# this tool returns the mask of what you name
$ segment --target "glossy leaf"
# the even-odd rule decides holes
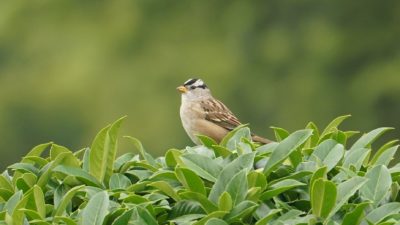
[[[104,191],[101,191],[94,195],[88,202],[82,213],[82,224],[89,225],[102,225],[105,217],[106,216],[109,204],[109,198],[108,194]]]
[[[376,224],[380,222],[387,217],[394,214],[398,214],[400,211],[400,203],[398,202],[393,202],[380,206],[380,207],[373,210],[366,215],[365,219],[371,223]]]
[[[360,224],[364,216],[365,216],[364,213],[365,208],[369,205],[369,202],[365,202],[358,204],[353,210],[345,215],[343,220],[342,225],[356,225]]]
[[[343,115],[345,116],[340,116],[336,118],[327,125],[327,126],[321,134],[320,136],[323,137],[334,130],[336,130],[339,125],[346,119],[352,116],[350,115]]]
[[[157,167],[157,163],[153,157],[145,150],[141,142],[136,138],[128,136],[124,136],[124,138],[127,138],[130,142],[134,144],[134,145],[138,150],[140,154],[146,162],[150,164],[151,166],[156,167]]]
[[[334,215],[348,200],[348,199],[354,195],[356,191],[357,191],[367,182],[366,178],[356,176],[344,182],[337,185],[337,194],[335,207],[333,209],[330,213],[328,217],[330,217]]]
[[[365,184],[360,190],[361,194],[364,198],[369,200],[375,204],[373,205],[378,205],[382,200],[388,193],[391,187],[392,181],[390,173],[386,166],[380,165],[377,166],[371,169],[365,174],[365,178],[369,179],[368,180]]]
[[[82,190],[84,186],[82,184],[81,186],[77,186],[70,189],[65,195],[60,202],[56,208],[53,212],[53,216],[62,216],[65,211],[66,208],[69,203],[70,205],[70,203],[72,199],[76,194],[77,193]]]
[[[246,217],[255,211],[258,206],[258,204],[251,201],[246,201],[248,200],[244,201],[235,206],[224,218],[227,222],[231,223],[235,221],[239,221],[241,218],[245,218]]]
[[[319,178],[321,179],[318,179],[313,183],[311,197],[311,203],[313,214],[317,216],[318,217],[326,218],[335,205],[336,201],[337,191],[336,186],[333,182],[326,180]]]
[[[231,195],[227,192],[223,192],[218,201],[218,206],[219,210],[224,211],[230,211],[232,209],[233,205],[233,203]]]
[[[249,171],[252,167],[254,162],[254,158],[255,154],[253,153],[249,153],[240,156],[227,165],[222,171],[219,175],[218,178],[212,188],[209,195],[209,199],[216,204],[218,201],[219,196],[225,191],[227,190],[227,187],[236,174],[243,170]],[[244,177],[244,180],[246,180],[246,177]],[[232,197],[232,193],[230,193],[231,195]]]
[[[396,146],[391,147],[383,149],[382,147],[379,151],[378,149],[378,151],[371,160],[370,163],[371,166],[378,165],[383,165],[388,166],[390,162],[394,159],[394,155],[395,155],[399,146],[400,145],[396,145]]]
[[[272,209],[274,210],[270,210],[269,213],[256,222],[255,225],[267,225],[269,221],[273,219],[278,213],[282,211],[282,209]]]
[[[344,154],[344,146],[331,139],[328,139],[323,142],[316,147],[311,156],[312,158],[315,157],[319,160],[316,162],[321,164],[321,166],[326,166],[328,171],[329,171],[335,167],[342,158]]]
[[[89,173],[97,179],[98,181],[108,183],[112,173],[114,161],[116,156],[117,138],[118,131],[123,121],[126,117],[122,117],[116,121],[112,124],[102,129],[96,136],[91,146],[89,157],[90,162],[89,165]]]
[[[88,173],[81,169],[77,168],[69,167],[61,165],[59,165],[53,169],[53,172],[59,172],[68,175],[73,176],[80,180],[87,185],[98,187],[102,187],[102,184],[98,182],[95,178]]]
[[[149,186],[157,188],[158,190],[174,199],[175,201],[179,201],[180,199],[179,195],[177,193],[167,182],[163,181],[157,181],[149,184],[147,185]]]
[[[247,190],[248,190],[248,186],[246,176],[246,169],[244,169],[240,171],[240,172],[233,176],[231,180],[227,183],[226,190],[229,193],[232,200],[232,205],[235,206],[241,202],[245,199]]]
[[[181,158],[184,164],[198,175],[203,178],[210,181],[214,182],[216,181],[218,176],[222,169],[220,165],[211,159],[205,156],[198,154],[188,153],[190,154],[185,154],[181,156]]]
[[[228,133],[223,139],[220,144],[222,146],[223,146],[232,151],[236,149],[238,143],[242,141],[240,140],[243,138],[251,139],[251,133],[249,128],[245,126],[248,126],[244,124],[237,127],[233,130]]]
[[[205,188],[204,183],[199,176],[198,176],[191,170],[190,169],[177,167],[175,170],[176,175],[180,182],[189,190],[195,192],[197,192],[201,194],[206,195],[206,192]]]
[[[295,132],[289,136],[280,143],[279,144],[272,153],[270,158],[264,169],[264,173],[267,177],[269,174],[273,169],[287,158],[288,158],[291,153],[298,147],[306,141],[311,135],[312,134],[312,130],[301,130]]]
[[[212,212],[217,211],[218,208],[214,203],[207,199],[207,197],[203,195],[196,192],[181,192],[183,193],[179,193],[179,196],[186,200],[190,200],[198,202],[207,213],[211,213]]]
[[[385,127],[381,128],[378,128],[373,130],[366,134],[365,134],[355,142],[352,146],[349,151],[351,151],[355,149],[363,148],[367,147],[373,142],[381,135],[387,131],[390,130],[394,129],[392,128]]]
[[[274,184],[268,187],[266,191],[260,196],[260,199],[265,201],[282,193],[288,190],[295,188],[295,187],[304,186],[305,184],[295,180],[291,179],[287,179]]]
[[[211,219],[207,221],[205,225],[228,225],[228,223],[223,220],[216,218],[211,218]]]
[[[273,129],[275,136],[276,140],[279,142],[288,137],[289,136],[289,132],[286,130],[282,128],[276,127],[272,127],[274,126],[270,127]]]
[[[110,177],[110,181],[109,186],[111,190],[125,189],[131,185],[132,184],[128,177],[124,176],[126,175],[121,174],[117,173],[119,174],[114,174]]]

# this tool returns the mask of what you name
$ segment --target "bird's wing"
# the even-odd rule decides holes
[[[205,113],[205,119],[214,123],[228,130],[232,130],[238,126],[239,125],[241,125],[241,123],[233,114],[223,103],[218,100],[214,99],[209,99],[201,102],[201,106],[203,109]]]

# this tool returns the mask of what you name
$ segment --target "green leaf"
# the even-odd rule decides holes
[[[211,138],[207,136],[198,134],[199,135],[196,135],[204,146],[209,147],[207,148],[212,148],[213,145],[218,145],[218,143],[214,140]]]
[[[337,194],[336,185],[332,182],[321,178],[316,180],[313,184],[311,196],[311,205],[314,216],[315,215],[318,217],[326,218],[335,205],[336,198]]]
[[[392,147],[386,148],[382,148],[377,151],[372,159],[371,158],[370,164],[371,166],[378,165],[383,165],[388,166],[394,157],[395,153],[396,153],[399,146],[400,145],[397,145]]]
[[[67,152],[71,152],[70,150],[63,146],[58,145],[56,144],[52,144],[50,151],[50,160],[53,161],[54,161],[59,154]]]
[[[283,162],[293,151],[307,140],[311,135],[312,134],[312,130],[301,130],[293,133],[285,139],[280,143],[279,144],[272,153],[264,169],[264,173],[268,178],[268,176],[276,166]]]
[[[283,210],[281,209],[272,209],[274,210],[270,210],[267,215],[266,215],[256,222],[255,225],[267,225],[269,221],[271,221],[274,217],[276,215]]]
[[[241,139],[244,138],[251,140],[251,135],[250,130],[245,123],[241,125],[237,126],[234,130],[230,131],[222,140],[220,144],[222,146],[227,148],[232,151],[236,149],[238,143],[241,142]]]
[[[10,169],[17,170],[23,172],[28,172],[32,173],[36,175],[39,174],[39,169],[37,168],[33,165],[29,163],[15,163],[8,167]]]
[[[233,206],[235,206],[244,200],[246,196],[246,194],[248,187],[246,176],[246,169],[244,169],[238,173],[232,177],[232,178],[229,182],[226,187],[226,191],[231,195],[232,201]]]
[[[227,225],[229,224],[225,222],[225,221],[218,218],[211,218],[211,219],[207,221],[205,225]]]
[[[54,168],[60,165],[69,166],[74,166],[75,164],[71,158],[77,158],[70,152],[65,152],[58,154],[55,160],[46,165],[46,167],[42,168],[40,174],[41,174],[37,182],[38,185],[43,189],[45,189],[48,182],[53,172]]]
[[[134,161],[139,161],[138,156],[131,152],[128,152],[116,158],[116,159],[113,166],[113,170],[116,171],[120,172],[121,167],[127,163]]]
[[[11,215],[12,215],[18,203],[21,199],[23,195],[22,196],[22,191],[17,191],[19,192],[15,192],[8,200],[4,206],[4,208],[10,216]]]
[[[347,153],[344,158],[343,165],[344,168],[350,168],[350,166],[354,166],[357,172],[361,167],[367,156],[370,154],[371,150],[369,149],[362,148],[358,148],[358,149],[349,150]]]
[[[300,182],[296,180],[290,179],[286,179],[288,180],[283,180],[272,185],[267,188],[267,192],[266,190],[260,197],[261,200],[265,201],[282,193],[288,190],[295,188],[295,187],[304,186],[305,184]]]
[[[138,205],[139,206],[135,206],[132,217],[134,219],[130,221],[133,224],[137,224],[154,225],[158,225],[158,224],[155,218],[144,208]]]
[[[233,153],[230,150],[225,147],[224,147],[220,145],[214,145],[213,144],[212,149],[214,152],[216,156],[225,158],[231,155]]]
[[[116,218],[112,224],[113,225],[128,225],[133,213],[133,209],[132,209],[125,211],[125,212]]]
[[[172,217],[175,218],[169,221],[173,223],[174,224],[192,224],[196,222],[194,221],[202,218],[206,216],[205,214],[185,214],[179,217]]]
[[[312,175],[309,183],[310,195],[311,195],[313,191],[312,190],[313,185],[314,187],[314,182],[319,179],[322,178],[326,178],[327,168],[325,165],[324,167],[322,167],[316,170],[313,175]]]
[[[37,212],[41,219],[47,218],[46,217],[46,211],[44,195],[41,188],[38,186],[36,185],[35,184],[31,190],[31,196],[27,202],[25,206],[25,208],[32,210],[33,210],[36,212]]]
[[[129,178],[122,174],[116,173],[117,174],[113,174],[110,178],[110,182],[109,186],[111,190],[125,189],[131,185],[132,184]]]
[[[256,155],[259,156],[270,155],[274,150],[275,152],[276,147],[280,144],[277,142],[271,142],[271,143],[264,145],[262,145],[256,148]]]
[[[303,212],[295,209],[292,209],[290,210],[281,216],[276,219],[277,222],[281,222],[277,224],[292,224],[287,222],[294,220],[297,222],[293,224],[298,224],[300,219],[299,216],[303,214]]]
[[[176,167],[175,172],[176,175],[178,179],[182,184],[184,187],[191,191],[200,193],[201,194],[206,195],[206,191],[205,188],[204,183],[199,176],[196,175],[192,170],[185,168]]]
[[[343,115],[345,116],[340,116],[336,118],[331,122],[330,122],[321,134],[321,139],[329,133],[337,129],[338,126],[346,119],[352,116],[350,115]]]
[[[32,188],[36,183],[37,179],[37,176],[32,173],[27,172],[27,173],[22,174],[21,177],[17,178],[16,182],[16,186],[19,190],[23,190],[25,192]]]
[[[102,187],[104,186],[100,183],[92,176],[90,174],[79,168],[76,168],[60,165],[53,169],[54,172],[59,172],[67,175],[76,177],[79,180],[86,184],[86,185],[98,187]]]
[[[207,199],[207,197],[201,194],[196,192],[192,192],[188,191],[189,192],[183,192],[179,193],[179,196],[181,196],[181,198],[188,200],[195,201],[199,202],[202,207],[207,213],[211,213],[218,210],[218,208],[214,203]]]
[[[29,209],[21,208],[23,209],[18,209],[24,213],[29,221],[30,223],[33,220],[42,220],[42,218],[37,211]]]
[[[337,194],[336,203],[334,208],[330,213],[328,217],[329,218],[335,214],[348,200],[348,199],[354,195],[356,191],[360,189],[367,181],[367,179],[366,178],[355,176],[357,177],[353,177],[346,181],[342,183],[340,183],[337,187]]]
[[[309,122],[306,127],[306,129],[310,129],[313,130],[313,133],[309,140],[306,142],[305,147],[307,148],[311,148],[318,144],[319,139],[320,137],[319,130],[315,123],[311,122]]]
[[[344,146],[331,139],[329,139],[324,141],[316,147],[311,156],[311,160],[313,160],[313,157],[317,157],[319,161],[315,161],[318,163],[320,162],[322,165],[327,167],[327,171],[329,171],[335,167],[342,158],[344,154]]]
[[[119,129],[122,122],[126,117],[122,117],[116,121],[112,124],[102,129],[96,136],[92,144],[91,149],[89,155],[89,173],[97,179],[98,181],[103,182],[108,184],[108,182],[112,174],[114,161],[115,159],[117,147],[117,134]]]
[[[214,212],[213,212],[204,217],[197,222],[193,223],[193,225],[204,225],[210,220],[214,218],[221,218],[227,214],[227,212],[223,211],[216,211]]]
[[[139,140],[133,137],[128,136],[124,136],[124,138],[126,138],[131,141],[138,150],[140,154],[147,163],[154,167],[158,167],[158,165],[154,158],[148,153],[147,153],[142,144]]]
[[[218,176],[222,169],[220,165],[210,158],[207,157],[199,154],[189,153],[187,154],[181,155],[181,160],[183,161],[184,165],[191,169],[193,171],[198,175],[203,178],[212,182],[216,182]]]
[[[0,188],[3,189],[11,191],[15,191],[14,190],[12,186],[11,181],[6,178],[2,175],[0,175]]]
[[[86,151],[85,149],[82,161],[82,168],[84,171],[89,173],[90,169],[90,148],[86,148]]]
[[[366,134],[365,134],[354,143],[349,151],[355,150],[356,149],[368,147],[370,145],[380,136],[384,133],[389,130],[392,130],[393,128],[384,127],[382,128],[378,128],[373,130]]]
[[[287,176],[286,176],[272,180],[269,184],[272,185],[279,182],[284,180],[291,179],[299,180],[303,178],[308,176],[309,175],[315,174],[315,172],[307,170],[300,170],[297,172],[291,173]]]
[[[159,190],[172,198],[176,201],[178,202],[180,199],[179,195],[176,192],[167,182],[163,181],[157,181],[149,184],[147,185],[149,186],[157,188]]]
[[[219,210],[224,211],[230,211],[232,209],[233,205],[233,203],[231,195],[227,192],[226,191],[222,193],[222,194],[219,198],[218,202],[218,206]]]
[[[396,214],[400,212],[400,203],[398,202],[393,202],[382,205],[378,208],[375,209],[368,213],[365,219],[371,223],[376,224],[380,222],[386,218],[394,214]]]
[[[102,225],[105,217],[107,213],[109,204],[110,203],[109,198],[109,197],[106,191],[101,191],[94,195],[88,202],[82,213],[82,219],[81,217],[82,224],[87,225]]]
[[[269,127],[273,129],[275,136],[276,140],[279,142],[281,141],[289,136],[289,132],[286,130],[282,128],[271,126],[273,127]]]
[[[32,194],[32,191],[30,191],[26,193],[25,194],[17,203],[14,207],[12,211],[6,211],[8,212],[8,216],[6,213],[6,221],[8,224],[17,225],[23,225],[25,217],[25,215],[23,211],[21,209],[25,208],[25,207],[27,203],[31,198]]]
[[[49,163],[48,160],[45,159],[41,157],[35,156],[25,156],[22,161],[26,162],[24,163],[36,164],[40,168],[44,167],[45,165]]]
[[[167,166],[173,168],[178,164],[182,165],[183,163],[180,158],[180,155],[182,155],[182,152],[180,150],[174,149],[170,149],[166,152],[165,157],[165,162]]]
[[[67,207],[67,205],[71,203],[72,199],[76,194],[77,193],[83,189],[84,185],[80,185],[82,186],[76,186],[72,188],[65,194],[60,202],[56,208],[53,212],[53,217],[62,216],[65,211]]]
[[[61,221],[67,225],[77,225],[77,223],[73,220],[72,219],[67,217],[58,216],[54,218],[54,222],[56,223],[60,223]]]
[[[41,155],[47,148],[53,144],[53,142],[50,142],[46,143],[38,145],[31,149],[31,151],[24,157],[35,156],[41,156]],[[27,162],[24,159],[20,162]]]
[[[255,171],[250,171],[248,175],[247,176],[248,186],[249,188],[256,187],[260,187],[261,190],[263,190],[265,189],[267,185],[267,181],[266,178],[263,173],[262,173]]]
[[[149,178],[150,181],[160,181],[177,182],[178,180],[178,179],[173,171],[165,170],[161,170],[156,172],[151,176]]]
[[[205,212],[201,206],[199,202],[190,200],[183,200],[176,203],[176,204],[172,206],[171,212],[169,214],[169,218],[175,219],[185,215],[190,215],[188,214],[197,215],[201,215],[205,214]]]
[[[364,216],[364,211],[366,207],[371,203],[368,202],[364,202],[359,204],[350,212],[346,213],[343,220],[342,225],[356,225],[360,224]]]
[[[248,171],[253,167],[255,153],[249,153],[247,154],[241,155],[226,166],[225,167],[221,172],[218,177],[218,178],[212,188],[209,195],[209,198],[212,202],[217,203],[219,197],[223,192],[227,190],[228,185],[236,174],[245,169]],[[235,197],[233,197],[232,193],[230,193],[234,200]],[[243,179],[245,179],[247,183],[246,177]]]
[[[389,171],[386,166],[380,165],[378,165],[371,169],[365,174],[365,178],[368,178],[368,180],[365,184],[360,190],[362,196],[366,199],[370,200],[375,204],[373,205],[378,205],[382,200],[388,193],[390,190],[392,182],[391,176]]]
[[[10,197],[14,194],[14,192],[6,189],[0,188],[0,196],[3,200],[8,201]]]
[[[228,223],[231,223],[235,221],[238,221],[245,218],[249,215],[255,211],[258,206],[258,204],[251,201],[246,201],[248,200],[244,201],[235,206],[224,218]]]

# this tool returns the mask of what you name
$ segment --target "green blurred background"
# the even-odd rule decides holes
[[[269,126],[285,127],[291,131],[302,128],[311,120],[323,126],[336,116],[350,113],[354,116],[346,122],[345,127],[365,132],[380,126],[400,127],[400,0],[331,1],[292,0],[284,1],[181,1],[129,0],[105,1],[57,0],[25,1],[0,1],[0,168],[19,160],[31,147],[50,140],[74,150],[89,146],[96,133],[107,124],[124,115],[128,115],[120,135],[129,135],[139,138],[150,152],[158,156],[171,147],[183,148],[191,143],[181,127],[179,116],[180,97],[174,88],[192,76],[203,78],[216,96],[227,104],[243,122],[249,122],[254,132],[269,137],[273,136]],[[120,139],[120,153],[133,150],[126,140]],[[388,137],[399,138],[400,131],[396,129]]]

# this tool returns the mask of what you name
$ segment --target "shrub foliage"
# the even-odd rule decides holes
[[[260,225],[271,224],[342,224],[346,225],[367,224],[399,224],[400,215],[399,188],[400,164],[390,165],[397,148],[396,141],[391,141],[376,149],[372,148],[373,141],[391,128],[378,128],[367,133],[347,144],[348,139],[358,133],[353,131],[342,131],[337,128],[348,116],[335,118],[321,133],[314,123],[309,123],[305,129],[290,133],[283,129],[274,127],[276,142],[260,146],[252,142],[249,127],[242,126],[229,133],[220,144],[205,136],[200,136],[203,145],[199,146],[168,150],[163,157],[155,158],[146,152],[139,140],[131,137],[125,137],[138,150],[138,154],[128,153],[116,158],[118,131],[124,117],[99,131],[90,147],[74,152],[62,146],[52,143],[41,144],[33,148],[21,161],[10,166],[0,177],[0,223],[17,225],[28,224],[73,224],[94,225],[108,224],[117,225],[135,224],[154,225],[158,224],[205,225],[250,224]]]

